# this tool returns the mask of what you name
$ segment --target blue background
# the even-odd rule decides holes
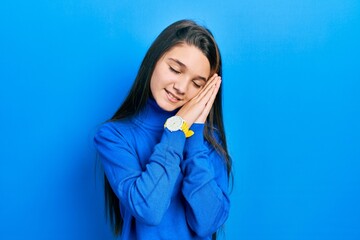
[[[98,125],[112,115],[126,95],[146,50],[160,31],[175,20],[190,18],[208,26],[213,32],[221,48],[224,65],[223,79],[225,120],[230,152],[233,158],[235,183],[231,197],[232,203],[230,215],[225,227],[225,237],[230,240],[241,239],[360,239],[360,60],[360,2],[356,0],[299,1],[273,0],[211,1],[155,1],[67,0],[39,1],[4,0],[0,9],[0,148],[0,239],[112,239],[104,218],[101,175],[96,164],[92,137]]]

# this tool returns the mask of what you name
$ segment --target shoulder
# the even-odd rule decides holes
[[[122,120],[118,120],[106,122],[100,125],[97,130],[94,136],[95,143],[105,141],[116,142],[120,141],[129,140],[131,135],[133,135],[134,127],[135,127],[133,123],[128,119],[120,119]]]

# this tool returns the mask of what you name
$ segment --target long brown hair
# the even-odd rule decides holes
[[[147,99],[151,96],[150,81],[152,75],[156,64],[161,57],[174,46],[185,43],[189,45],[194,46],[201,50],[210,62],[211,71],[211,75],[216,73],[222,77],[222,64],[220,52],[212,34],[207,28],[200,26],[193,21],[189,20],[181,20],[172,24],[163,30],[151,45],[144,58],[141,64],[137,75],[130,91],[124,102],[109,121],[113,121],[135,115],[145,106]],[[224,157],[228,175],[230,175],[232,164],[231,159],[228,153],[222,114],[222,88],[220,87],[211,110],[207,119],[207,123],[204,129],[204,138]],[[115,235],[119,235],[122,231],[123,221],[120,211],[120,202],[112,189],[106,176],[104,174],[105,200],[106,213],[109,219]],[[216,239],[216,234],[215,232],[212,239]],[[216,134],[219,138],[219,140],[215,138]]]

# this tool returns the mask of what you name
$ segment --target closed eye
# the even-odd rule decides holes
[[[176,70],[170,66],[169,65],[169,69],[173,72],[177,74],[180,74],[181,72]]]
[[[201,88],[203,86],[197,83],[197,82],[193,80],[194,81],[192,81],[195,87],[197,88]]]

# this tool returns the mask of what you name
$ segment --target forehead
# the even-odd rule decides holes
[[[210,65],[209,61],[205,55],[203,54],[201,50],[194,46],[193,46],[186,44],[182,44],[174,47],[167,52],[165,53],[164,58],[165,61],[171,61],[171,59],[174,59],[184,64],[186,68],[191,74],[203,76],[203,77],[208,78],[210,74]]]

